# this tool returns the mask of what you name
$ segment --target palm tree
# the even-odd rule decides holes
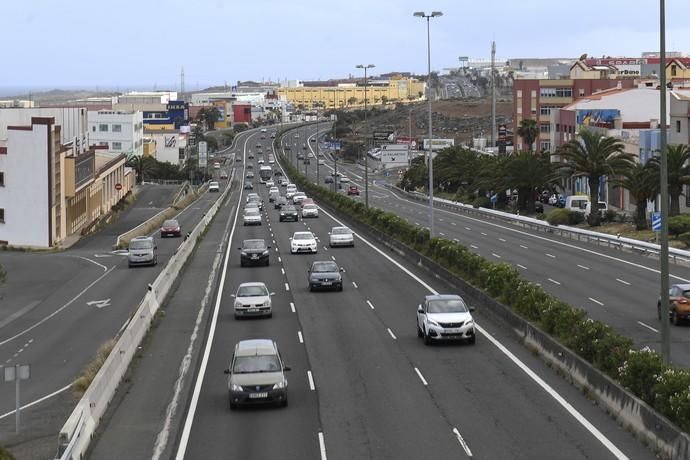
[[[614,183],[628,190],[631,196],[636,202],[635,222],[637,231],[647,229],[646,207],[647,201],[655,198],[658,192],[659,186],[659,171],[651,161],[644,165],[636,163],[628,169],[621,171],[621,177],[616,179]]]
[[[530,119],[522,119],[516,133],[524,140],[528,150],[533,151],[533,145],[538,135],[537,126],[536,120]]]
[[[680,214],[680,197],[683,193],[683,187],[690,183],[690,166],[687,164],[690,159],[690,148],[686,145],[667,145],[667,152],[668,178],[668,191],[670,200],[669,215],[671,216]],[[654,167],[660,169],[660,161],[659,157],[653,157],[649,162]]]
[[[579,132],[579,139],[574,139],[563,145],[559,151],[561,162],[556,165],[557,170],[564,176],[587,177],[590,195],[591,209],[598,210],[600,182],[601,177],[606,176],[612,177],[622,173],[631,167],[634,161],[631,154],[624,152],[624,145],[617,139],[586,129]],[[589,218],[590,226],[600,226],[600,216],[598,212],[591,212]]]
[[[137,182],[143,182],[145,177],[150,175],[153,171],[155,167],[155,160],[150,157],[141,155],[141,156],[130,154],[127,159],[125,165],[134,169],[137,175]]]
[[[535,211],[535,191],[543,188],[552,184],[555,179],[552,170],[552,165],[549,160],[549,153],[543,153],[535,154],[531,152],[521,152],[508,158],[503,169],[504,186],[518,190],[518,208],[531,213]]]

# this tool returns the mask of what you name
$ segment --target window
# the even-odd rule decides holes
[[[681,132],[681,122],[680,120],[676,120],[676,132],[679,133]]]
[[[673,76],[677,76],[677,67],[675,64],[671,66],[671,75]]]
[[[550,149],[550,142],[545,141],[541,141],[543,142],[540,142],[540,151],[549,151]]]
[[[531,92],[531,96],[532,98],[536,98],[536,90],[532,90]]]
[[[102,132],[108,132],[108,125],[106,124],[99,124],[99,131]]]
[[[549,133],[550,131],[550,125],[548,124],[541,124],[540,127],[540,132],[543,133]]]
[[[5,223],[5,212],[4,208],[0,208],[0,223]]]
[[[579,97],[584,97],[585,95],[585,90],[584,88],[580,88],[579,91]]]
[[[572,97],[572,88],[540,88],[540,97],[545,98],[551,98],[555,97],[562,98],[568,98]]]
[[[4,187],[5,186],[4,179],[4,172],[0,172],[0,187]]]
[[[112,142],[112,150],[122,150],[122,143],[120,142]]]
[[[120,124],[113,124],[112,127],[112,132],[117,133],[123,132],[122,131],[122,125]]]
[[[96,132],[96,127],[95,124],[92,128],[92,132]]]
[[[516,97],[518,98],[522,98],[522,90],[517,90],[517,92]]]

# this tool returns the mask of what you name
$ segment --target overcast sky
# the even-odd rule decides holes
[[[357,74],[356,64],[376,64],[375,73],[398,71],[426,72],[426,21],[412,16],[413,11],[443,11],[443,17],[431,19],[432,68],[437,70],[458,66],[458,57],[490,58],[490,40],[497,41],[497,58],[532,57],[575,57],[587,52],[591,57],[604,55],[638,57],[642,51],[658,50],[658,2],[635,0],[577,0],[562,2],[551,0],[291,0],[115,0],[11,0],[3,1],[0,32],[0,87],[58,87],[179,88],[180,67],[184,65],[187,90],[236,80],[325,79]],[[690,0],[667,0],[667,50],[690,51]]]

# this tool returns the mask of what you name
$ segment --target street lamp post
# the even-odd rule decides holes
[[[660,0],[660,65],[659,69],[660,95],[660,202],[661,219],[662,223],[660,234],[660,272],[661,326],[661,355],[664,363],[670,363],[670,330],[668,310],[669,284],[669,262],[668,255],[669,251],[668,236],[668,209],[669,205],[668,188],[667,136],[666,97],[666,66],[665,25],[665,0]]]
[[[429,222],[430,238],[433,238],[434,234],[434,213],[433,190],[433,148],[432,125],[432,116],[430,90],[430,78],[431,74],[430,55],[430,18],[438,17],[442,16],[442,12],[438,11],[434,11],[427,15],[425,12],[416,12],[412,14],[416,17],[425,18],[427,22],[427,60],[428,66],[427,89],[428,108],[429,142],[428,170],[429,172],[429,183],[428,187],[429,191]]]
[[[376,67],[374,64],[370,64],[364,65],[360,64],[355,67],[359,69],[364,69],[364,102],[365,124],[365,207],[369,208],[368,191],[369,186],[368,179],[368,157],[369,131],[367,115],[367,102],[368,104],[367,89],[368,84],[367,75],[367,69]]]

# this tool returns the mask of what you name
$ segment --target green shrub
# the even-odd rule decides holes
[[[558,208],[550,211],[551,212],[546,213],[545,218],[548,223],[555,226],[560,225],[567,225],[569,222],[569,215],[568,217],[569,210],[562,208]]]
[[[481,196],[476,198],[475,198],[472,204],[475,208],[483,207],[486,208],[492,208],[492,204],[490,198],[489,198],[485,196]]]
[[[678,405],[678,397],[690,388],[690,371],[686,369],[682,369],[671,366],[667,366],[660,374],[654,387],[654,407],[668,417],[673,419],[675,410],[673,406],[672,399]],[[690,420],[690,415],[686,415]]]
[[[681,215],[673,216],[668,218],[668,226],[669,234],[676,237],[683,233],[690,232],[690,215],[684,214],[686,215]]]
[[[604,221],[609,222],[615,222],[616,220],[617,214],[615,211],[611,210],[607,210],[604,215],[603,217]]]
[[[15,460],[15,458],[8,450],[1,446],[0,447],[0,460]]]
[[[682,233],[679,236],[678,234],[678,239],[683,242],[686,246],[690,246],[690,231]]]
[[[654,402],[655,396],[654,388],[657,381],[663,370],[663,363],[660,355],[646,348],[638,351],[634,349],[630,351],[627,358],[618,370],[618,378],[621,384],[651,406]]]

